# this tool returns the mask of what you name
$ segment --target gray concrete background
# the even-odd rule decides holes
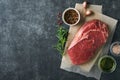
[[[62,12],[65,8],[70,7],[74,7],[74,6],[76,2],[81,3],[85,0],[0,0],[0,80],[95,80],[94,78],[90,78],[77,74],[64,71],[59,68],[60,67],[61,57],[56,50],[51,47],[53,44],[54,46],[57,41],[57,40],[55,36],[56,30],[56,16],[58,12]],[[94,4],[103,5],[103,12],[104,14],[120,20],[120,6],[119,4],[120,0],[87,0],[91,3]],[[120,80],[120,75],[119,77],[120,71],[120,64],[119,66],[120,57],[115,57],[117,61],[118,65],[116,71],[110,74],[102,74],[101,80]],[[118,22],[117,28],[113,38],[113,42],[116,41],[120,41],[120,35],[119,37],[120,31],[120,22]]]

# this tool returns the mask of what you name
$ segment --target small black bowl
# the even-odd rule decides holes
[[[112,55],[116,56],[120,56],[120,52],[119,54],[114,53],[112,49],[113,49],[113,46],[118,45],[120,45],[120,42],[118,41],[114,42],[113,42],[110,47],[110,51]]]

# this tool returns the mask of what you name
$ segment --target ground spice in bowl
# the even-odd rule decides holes
[[[120,42],[117,41],[117,42],[112,43],[110,48],[110,52],[114,55],[120,55]]]
[[[68,25],[75,25],[79,23],[80,19],[80,13],[77,9],[73,8],[68,8],[63,12],[62,16],[63,22]]]
[[[78,20],[78,15],[76,11],[71,9],[71,10],[66,11],[66,12],[64,17],[66,22],[70,24],[73,24],[77,22]]]

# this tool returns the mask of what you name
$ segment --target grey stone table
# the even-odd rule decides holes
[[[54,46],[57,41],[57,40],[55,36],[56,30],[56,17],[57,13],[63,11],[65,8],[70,7],[74,7],[74,6],[76,2],[81,3],[84,1],[82,0],[0,0],[0,80],[96,80],[93,78],[89,78],[78,74],[67,72],[63,70],[60,69],[61,57],[56,50],[51,47],[53,44]],[[120,6],[119,4],[120,0],[88,0],[90,3],[95,4],[103,5],[103,13],[106,15],[110,16],[119,20],[120,18]],[[116,71],[110,74],[102,74],[101,80],[120,80],[120,64],[118,64]],[[119,37],[120,31],[120,22],[118,22],[117,28],[113,38],[113,42],[116,41],[120,41],[120,35]],[[115,57],[118,63],[119,63],[120,59],[120,57]]]

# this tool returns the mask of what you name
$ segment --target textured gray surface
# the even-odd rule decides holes
[[[54,50],[51,46],[55,44],[57,40],[56,40],[55,36],[56,28],[56,17],[57,13],[63,11],[65,8],[70,7],[74,7],[75,3],[78,2],[83,2],[83,0],[0,0],[0,80],[96,80],[93,78],[88,78],[79,74],[71,73],[64,71],[59,68],[61,60],[61,57],[56,50]],[[98,4],[103,5],[103,13],[119,20],[120,18],[119,13],[120,15],[120,6],[119,4],[120,0],[87,0],[90,2],[94,4]],[[120,80],[120,75],[119,77],[120,71],[120,65],[118,64],[116,71],[110,74],[102,74],[101,80]],[[119,38],[120,30],[120,24],[119,22],[114,36],[113,41],[120,41],[120,36]],[[118,63],[119,63],[120,59],[119,57],[115,57]]]

